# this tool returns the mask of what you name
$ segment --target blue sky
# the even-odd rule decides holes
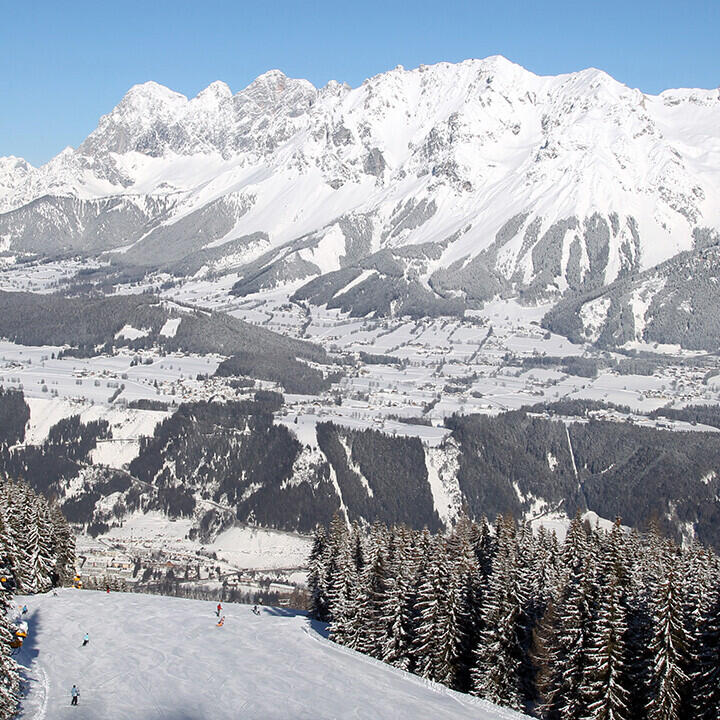
[[[341,2],[214,1],[194,2],[156,0],[108,2],[0,0],[0,155],[19,155],[36,165],[46,161],[67,145],[77,146],[133,84],[153,79],[191,97],[215,79],[225,80],[235,93],[267,69],[278,68],[293,77],[303,77],[320,86],[332,78],[355,86],[367,77],[401,64],[406,67],[500,54],[540,74],[570,72],[594,65],[629,85],[653,93],[672,86],[717,87],[720,83],[720,0],[605,0],[601,2],[554,0],[476,0],[468,2],[445,0],[405,2],[366,0],[349,4]]]

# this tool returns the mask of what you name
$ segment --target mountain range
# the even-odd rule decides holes
[[[527,300],[599,297],[609,285],[643,282],[664,263],[691,262],[717,243],[720,226],[720,91],[681,88],[652,96],[630,88],[597,69],[544,78],[497,56],[405,70],[401,66],[367,80],[355,89],[333,81],[322,88],[271,70],[234,95],[225,83],[215,82],[191,99],[152,82],[134,86],[77,149],[68,148],[39,169],[16,157],[0,158],[0,252],[7,256],[99,255],[116,266],[189,275],[235,272],[234,294],[243,295],[284,285],[300,300],[340,307],[353,314],[458,314],[500,294]],[[615,315],[604,307],[591,330],[575,306],[575,326],[586,340],[612,333],[601,323]],[[644,339],[649,322],[642,318],[616,340]],[[630,316],[640,301],[629,289],[616,312]]]

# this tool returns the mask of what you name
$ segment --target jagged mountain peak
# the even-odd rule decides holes
[[[211,99],[216,102],[222,102],[232,98],[232,92],[230,88],[225,82],[217,80],[211,83],[205,88],[199,92],[191,102],[204,101]]]
[[[277,85],[286,83],[290,79],[284,72],[279,69],[270,69],[260,75],[252,81],[248,87],[251,87],[255,85]]]
[[[121,102],[135,102],[145,100],[155,100],[163,102],[187,102],[187,98],[182,94],[152,80],[144,82],[133,85],[127,92]]]
[[[668,91],[659,96],[646,95],[619,82],[595,67],[559,76],[539,76],[498,54],[487,58],[395,69],[373,76],[355,88],[332,81],[319,90],[307,80],[291,78],[279,70],[267,71],[234,95],[226,83],[214,82],[191,99],[153,82],[134,86],[79,148],[38,169],[0,162],[0,209],[21,211],[25,204],[47,195],[97,200],[117,196],[141,197],[132,227],[143,228],[142,240],[125,234],[97,247],[136,244],[122,259],[150,266],[168,258],[168,246],[176,247],[176,262],[191,252],[220,259],[226,248],[237,268],[266,252],[261,276],[271,283],[323,274],[383,250],[423,245],[432,246],[410,272],[424,284],[434,276],[446,295],[468,293],[469,278],[504,293],[531,286],[534,296],[597,287],[626,273],[641,271],[692,247],[695,227],[720,228],[720,133],[720,104],[716,90]],[[39,235],[29,212],[0,231],[6,242],[37,251],[41,240],[56,244],[58,235],[47,223]],[[62,248],[91,245],[87,221],[77,221],[82,243],[63,229]],[[438,279],[438,270],[457,268]]]

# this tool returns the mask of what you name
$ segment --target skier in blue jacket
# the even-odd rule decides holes
[[[78,705],[79,694],[80,694],[79,690],[76,685],[73,685],[71,691],[71,705]]]

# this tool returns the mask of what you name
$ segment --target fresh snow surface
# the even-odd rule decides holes
[[[183,318],[169,318],[164,324],[160,331],[160,336],[171,337],[175,337],[179,326]]]
[[[134,340],[148,336],[150,331],[147,329],[138,329],[133,327],[132,325],[126,324],[123,328],[116,333],[115,338],[122,338],[130,340]]]
[[[63,589],[57,596],[45,595],[15,599],[29,606],[29,636],[18,657],[29,681],[29,694],[23,701],[20,720],[205,720],[236,720],[240,718],[263,720],[317,720],[333,718],[439,720],[520,720],[525,716],[451,691],[331,643],[323,637],[324,626],[311,622],[302,612],[264,607],[257,617],[248,605],[228,604],[224,607],[225,625],[217,628],[214,603],[153,596]],[[81,693],[78,707],[70,707],[70,689],[76,683]],[[90,639],[88,647],[81,646],[86,631]]]

